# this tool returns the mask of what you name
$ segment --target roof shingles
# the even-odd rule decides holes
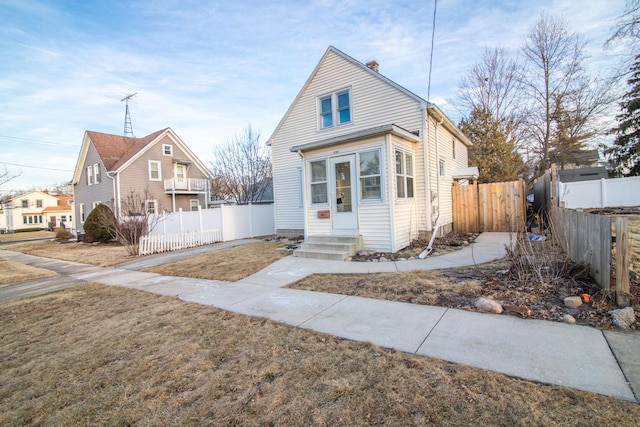
[[[92,131],[87,131],[87,134],[92,142],[108,171],[112,171],[116,170],[134,156],[151,142],[168,129],[168,127],[141,138],[134,138]]]

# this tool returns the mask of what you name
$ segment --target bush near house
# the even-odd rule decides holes
[[[115,238],[115,231],[112,226],[115,222],[115,217],[110,208],[103,204],[99,204],[89,214],[84,224],[84,229],[86,237],[91,241],[105,243],[110,241]]]

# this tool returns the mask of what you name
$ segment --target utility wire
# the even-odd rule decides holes
[[[13,166],[30,168],[47,170],[65,172],[73,172],[73,170],[69,170],[52,168],[43,167],[39,166],[35,166],[19,164],[4,162],[0,161],[0,164],[8,165]]]
[[[18,141],[23,142],[29,142],[37,144],[46,145],[56,146],[60,147],[78,149],[79,147],[75,145],[67,144],[56,142],[40,140],[30,139],[0,135],[0,139],[5,139]]]
[[[432,70],[433,56],[434,46],[435,30],[436,20],[437,0],[434,0],[434,4],[433,19],[432,26],[431,47],[429,63],[428,83],[427,94],[427,104],[430,100],[430,94],[431,78]]]

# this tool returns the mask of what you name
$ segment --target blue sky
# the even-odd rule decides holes
[[[223,143],[250,123],[267,139],[330,44],[362,62],[377,59],[381,73],[426,99],[434,1],[323,0],[299,1],[101,0],[61,1],[0,0],[0,172],[6,164],[8,171],[22,175],[0,188],[3,192],[37,186],[42,188],[71,179],[85,130],[122,134],[124,126],[124,95],[138,92],[130,106],[134,134],[139,137],[170,126],[206,164],[212,159],[212,146]],[[542,0],[536,1],[438,0],[430,98],[457,122],[461,115],[451,106],[459,80],[487,45],[517,51],[527,31],[542,12],[563,17],[588,42],[589,69],[604,73],[617,59],[603,49],[603,43],[612,33],[616,18],[624,11],[624,0]]]

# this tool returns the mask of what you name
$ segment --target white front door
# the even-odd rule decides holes
[[[330,159],[330,173],[331,197],[333,224],[333,228],[339,230],[345,230],[349,229],[354,230],[358,228],[358,219],[357,198],[355,169],[355,155],[335,157]]]

